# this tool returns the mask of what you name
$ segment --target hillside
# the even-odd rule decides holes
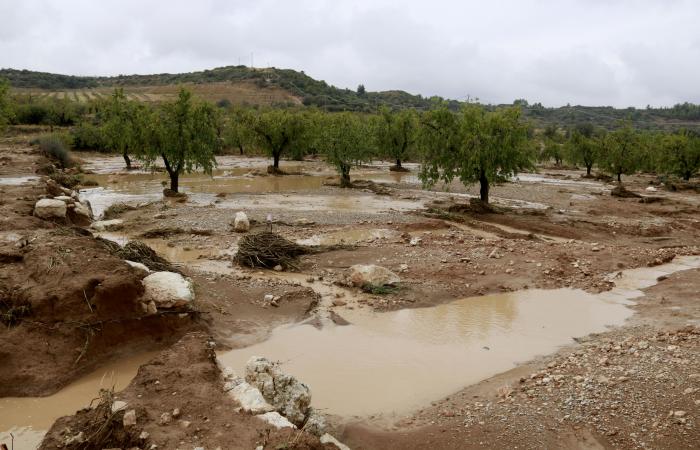
[[[106,96],[115,87],[123,87],[130,98],[143,101],[161,101],[171,99],[176,93],[178,84],[186,85],[201,97],[214,102],[226,100],[234,104],[283,106],[298,105],[316,106],[329,111],[354,111],[371,112],[384,105],[394,108],[414,108],[423,111],[444,100],[439,97],[425,97],[398,90],[375,92],[365,92],[339,88],[295,70],[273,68],[257,69],[239,65],[194,72],[173,74],[129,75],[101,77],[64,75],[24,70],[0,69],[0,77],[9,80],[15,92],[85,101]],[[538,103],[530,104],[524,100],[517,100],[513,103],[522,106],[524,116],[541,126],[553,123],[565,127],[581,123],[589,123],[606,128],[613,128],[621,120],[631,120],[636,127],[643,129],[673,129],[685,127],[700,130],[700,105],[686,103],[667,108],[615,108],[607,106],[568,106],[549,108]],[[455,110],[459,108],[460,102],[448,99],[448,105]]]

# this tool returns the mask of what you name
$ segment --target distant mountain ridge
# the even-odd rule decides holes
[[[425,110],[445,101],[452,110],[460,108],[461,102],[437,97],[425,97],[398,90],[375,92],[337,88],[323,81],[314,79],[303,72],[290,69],[269,68],[259,69],[240,65],[220,67],[208,70],[173,74],[166,73],[145,75],[91,76],[77,76],[16,69],[0,69],[0,78],[7,78],[14,88],[39,89],[52,91],[123,87],[141,87],[171,85],[182,83],[204,84],[211,83],[252,83],[262,90],[269,88],[283,89],[305,105],[319,107],[329,111],[350,111],[371,112],[384,105],[393,108],[410,108]],[[617,108],[602,106],[567,106],[552,108],[545,107],[538,103],[530,104],[524,100],[517,100],[513,103],[521,106],[524,116],[539,124],[557,124],[564,127],[585,123],[612,129],[620,120],[631,120],[636,127],[644,129],[673,129],[682,127],[700,130],[700,105],[685,103],[669,108]]]

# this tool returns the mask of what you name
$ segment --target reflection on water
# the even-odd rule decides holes
[[[57,418],[74,413],[78,410],[89,405],[91,401],[97,397],[100,388],[113,388],[118,391],[126,387],[136,374],[138,367],[155,356],[156,352],[148,352],[109,364],[87,376],[82,378],[55,394],[47,397],[33,398],[0,398],[0,443],[6,443],[10,449],[11,432],[14,436],[15,449],[32,449],[37,448],[43,436]]]
[[[465,299],[430,308],[410,309],[378,314],[365,311],[347,310],[340,314],[353,324],[348,326],[327,326],[320,330],[306,325],[283,326],[275,330],[269,340],[249,347],[225,353],[220,356],[224,363],[241,372],[247,359],[253,355],[261,355],[284,362],[284,368],[301,379],[312,388],[315,406],[339,415],[363,415],[377,413],[404,413],[457,390],[462,387],[506,370],[537,355],[549,353],[570,342],[572,337],[605,330],[607,325],[621,324],[633,312],[621,303],[603,300],[582,291],[561,289],[548,291],[536,290]]]

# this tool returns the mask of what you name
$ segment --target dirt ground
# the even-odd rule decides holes
[[[0,332],[0,378],[0,396],[47,395],[108,361],[143,350],[165,349],[159,358],[142,367],[132,385],[117,396],[136,406],[144,428],[160,449],[187,446],[234,448],[243,441],[247,449],[263,443],[265,429],[248,416],[211,413],[235,408],[220,392],[216,368],[211,366],[205,336],[211,336],[218,349],[242,347],[263,340],[278,325],[302,320],[336,287],[353,295],[328,307],[341,316],[344,308],[368,308],[379,311],[430,306],[461,298],[523,289],[573,287],[596,293],[614,287],[614,273],[624,269],[659,265],[679,255],[700,255],[700,195],[692,191],[667,192],[651,175],[627,177],[626,188],[655,200],[611,197],[609,184],[581,179],[581,171],[545,169],[541,180],[522,180],[494,187],[491,196],[502,200],[494,213],[475,212],[465,205],[474,190],[452,185],[449,191],[423,191],[409,179],[388,180],[381,190],[356,189],[347,195],[386,201],[412,201],[421,206],[412,211],[388,208],[380,211],[337,210],[318,212],[292,208],[281,211],[265,203],[265,195],[247,211],[255,231],[266,229],[266,216],[274,212],[273,230],[292,240],[335,235],[346,248],[301,257],[299,274],[240,268],[229,262],[241,235],[231,230],[232,210],[221,207],[221,202],[236,201],[236,194],[222,195],[207,205],[158,200],[118,215],[125,223],[112,234],[139,239],[148,231],[172,230],[146,241],[196,282],[197,312],[145,317],[138,305],[142,274],[108,252],[104,245],[80,227],[43,221],[31,215],[34,203],[46,190],[40,179],[23,185],[0,185],[1,284],[3,296],[31,306],[31,313]],[[675,273],[647,290],[634,308],[636,314],[622,327],[580,339],[577,343],[450,395],[396,421],[332,418],[333,434],[352,448],[697,448],[700,405],[700,269]],[[346,273],[352,264],[379,264],[401,275],[399,289],[378,296],[347,288]],[[26,135],[3,140],[0,177],[33,175],[45,161],[28,144]],[[43,446],[52,449],[65,437],[64,428],[89,419],[89,411],[57,422]],[[156,425],[161,412],[180,407],[191,426],[186,429]],[[326,186],[317,191],[295,190],[314,204],[321,195],[338,195],[339,189]],[[153,390],[153,379],[173,384]],[[374,172],[376,168],[358,170],[357,179]],[[277,435],[268,444],[287,442],[287,436]],[[263,299],[268,293],[278,299],[274,306]]]

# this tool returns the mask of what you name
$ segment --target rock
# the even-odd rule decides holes
[[[260,390],[264,398],[279,412],[297,426],[302,426],[306,418],[311,400],[311,393],[308,387],[300,382],[296,378],[281,371],[278,364],[273,363],[265,358],[254,356],[248,360],[246,367],[246,381]]]
[[[417,237],[412,237],[409,242],[409,245],[414,246],[415,246],[419,245],[422,240],[421,238]]]
[[[123,419],[123,426],[126,427],[132,426],[136,425],[136,411],[133,409],[130,410],[125,412]]]
[[[259,390],[254,386],[246,382],[242,382],[229,391],[229,395],[240,404],[243,410],[255,414],[260,414],[274,411],[275,409],[272,405],[268,403]]]
[[[91,224],[91,228],[96,231],[100,232],[107,231],[115,231],[121,229],[123,226],[123,219],[112,219],[108,220],[97,221]]]
[[[287,419],[275,411],[262,414],[255,416],[278,429],[285,428],[291,428],[296,429],[297,427]]]
[[[650,192],[657,192],[657,188],[656,188],[652,186],[648,186],[645,190],[645,191]]]
[[[85,226],[90,225],[93,218],[92,210],[89,204],[90,203],[76,202],[69,208],[68,214],[72,222],[76,224],[81,226]]]
[[[326,433],[320,437],[320,442],[324,444],[330,444],[335,445],[338,449],[343,450],[350,450],[350,449],[347,445],[343,444],[331,435],[327,433]]]
[[[386,268],[375,265],[354,265],[350,267],[350,280],[353,285],[361,287],[367,285],[379,286],[390,285],[394,285],[400,282],[400,277]]]
[[[677,418],[681,418],[686,416],[687,414],[687,412],[682,410],[678,410],[673,412],[673,416]]]
[[[37,201],[34,208],[34,216],[44,219],[62,219],[66,217],[67,210],[66,203],[60,200],[50,199],[42,199]]]
[[[171,413],[166,412],[164,413],[162,413],[159,419],[159,425],[167,425],[171,423],[172,422],[172,418],[170,414]]]
[[[111,409],[113,413],[124,409],[127,407],[127,403],[123,401],[117,400],[112,403]]]
[[[344,306],[348,303],[347,302],[341,299],[335,299],[332,301],[332,305],[335,306]]]
[[[641,198],[641,195],[638,194],[628,190],[621,184],[616,185],[611,191],[611,196],[619,197],[624,198]]]
[[[278,264],[279,265],[274,266],[273,270],[279,272],[283,270],[283,267],[282,266]]]
[[[126,263],[132,267],[143,271],[150,275],[151,271],[146,265],[145,265],[141,263],[128,260],[125,260]]]
[[[179,417],[181,413],[179,408],[174,408],[171,414],[173,418],[177,418]]]
[[[234,231],[241,232],[245,232],[249,231],[250,227],[250,223],[247,216],[244,212],[240,211],[236,213],[234,220]]]
[[[157,308],[167,308],[180,307],[188,305],[194,301],[195,296],[192,281],[179,274],[171,272],[155,272],[143,279],[142,283],[145,289],[143,299],[144,302],[153,301]]]
[[[267,303],[271,303],[274,299],[274,295],[272,294],[266,294],[263,298],[263,300]]]
[[[139,436],[139,439],[142,440],[147,440],[150,436],[150,434],[146,431],[142,431]]]
[[[311,407],[307,419],[303,429],[312,434],[320,437],[325,433],[327,428],[326,421],[324,416],[320,414]]]

